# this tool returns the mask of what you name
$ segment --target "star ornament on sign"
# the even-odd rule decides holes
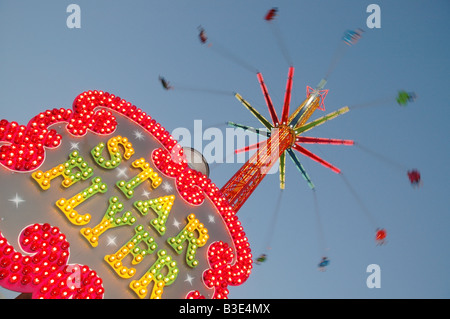
[[[18,194],[17,192],[15,196],[16,197],[9,199],[9,201],[14,203],[16,207],[17,210],[19,206],[19,204],[20,204],[24,202],[25,202],[25,200],[21,198]]]
[[[79,142],[71,142],[70,145],[70,150],[79,150]]]
[[[117,236],[108,236],[107,238],[108,242],[107,240],[107,246],[113,245],[111,246],[117,246],[116,240],[117,238]]]
[[[135,131],[134,132],[134,137],[138,140],[144,140],[144,134],[141,132],[137,130]]]
[[[189,282],[189,283],[192,287],[192,282],[195,278],[191,276],[188,274],[186,275],[186,279],[183,281],[188,282]]]
[[[162,184],[162,188],[165,190],[163,191],[170,192],[174,189],[173,188],[170,184],[171,183],[165,182]]]

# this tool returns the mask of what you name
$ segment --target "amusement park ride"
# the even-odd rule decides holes
[[[305,132],[327,121],[347,112],[349,108],[345,107],[313,121],[307,122],[316,110],[324,106],[324,98],[329,90],[322,90],[327,80],[323,79],[315,90],[307,86],[307,97],[293,113],[289,115],[290,101],[294,68],[290,66],[289,71],[286,91],[281,118],[279,119],[265,85],[262,75],[258,72],[258,78],[270,112],[272,121],[271,123],[237,93],[236,96],[268,130],[264,131],[252,127],[231,123],[230,125],[264,135],[268,138],[263,142],[246,147],[236,152],[257,149],[255,153],[222,188],[221,190],[236,211],[240,208],[267,174],[273,164],[279,161],[280,169],[280,188],[285,189],[285,164],[286,154],[293,161],[310,187],[314,188],[313,183],[293,151],[294,150],[316,161],[329,168],[336,173],[340,173],[339,169],[306,149],[300,144],[311,144],[309,143],[326,144],[353,145],[353,141],[347,140],[320,138],[300,136]]]
[[[187,155],[202,157],[194,150],[183,149],[163,127],[141,109],[113,94],[97,90],[84,92],[77,96],[71,109],[54,109],[39,113],[26,125],[0,120],[0,139],[1,187],[15,192],[2,200],[11,204],[0,213],[0,286],[36,298],[228,298],[228,286],[240,286],[250,275],[253,265],[265,262],[268,255],[253,256],[246,236],[236,214],[258,186],[275,163],[279,162],[280,189],[284,189],[286,157],[290,158],[311,189],[315,187],[295,152],[301,154],[340,174],[341,170],[305,148],[304,144],[355,145],[352,140],[311,137],[303,134],[349,111],[348,105],[315,120],[310,119],[317,109],[325,110],[327,76],[322,79],[315,88],[307,87],[305,100],[291,112],[290,108],[294,69],[290,65],[281,115],[277,113],[261,73],[256,73],[270,116],[269,121],[238,93],[233,94],[264,127],[264,129],[228,122],[230,126],[243,129],[266,137],[264,141],[240,149],[235,152],[256,151],[246,163],[219,189],[208,177],[208,168],[203,170],[187,159]],[[359,29],[344,33],[343,42],[350,47],[360,39],[363,31]],[[415,100],[415,94],[401,91],[396,100],[401,106]],[[420,185],[420,172],[415,170],[407,172],[412,185]],[[376,244],[385,243],[386,229],[376,229]],[[270,23],[277,15],[278,9],[272,8],[263,18]],[[159,80],[165,90],[177,89],[160,75]],[[204,29],[199,27],[200,43],[209,43]],[[323,272],[330,262],[326,256],[318,264]]]
[[[285,189],[285,169],[286,155],[290,158],[312,190],[315,187],[294,151],[304,155],[330,169],[337,174],[341,174],[341,170],[305,148],[300,144],[355,145],[354,140],[348,140],[302,136],[306,132],[328,121],[348,112],[350,108],[346,106],[312,121],[307,122],[317,109],[325,111],[324,101],[328,91],[324,89],[332,69],[318,84],[315,89],[307,86],[305,100],[289,115],[294,72],[292,64],[289,68],[281,117],[278,116],[261,73],[256,74],[272,121],[268,120],[245,100],[239,93],[233,94],[252,114],[265,128],[265,130],[228,121],[228,125],[261,135],[268,139],[261,142],[236,150],[235,153],[245,152],[253,150],[257,150],[250,158],[221,189],[222,192],[235,211],[238,211],[265,177],[275,163],[279,162],[280,189]],[[342,42],[348,46],[356,44],[361,38],[364,31],[359,28],[355,30],[347,30],[342,37]],[[416,99],[416,93],[402,90],[397,94],[396,100],[399,105],[404,106]],[[377,227],[375,234],[375,240],[378,246],[384,244],[387,234],[386,229]],[[412,185],[416,186],[421,184],[420,173],[416,169],[406,172]],[[278,14],[278,8],[272,8],[266,14],[264,19],[271,24]],[[208,43],[208,38],[204,28],[199,27],[199,39],[202,44]],[[318,265],[320,270],[324,271],[329,262],[328,257],[324,257]],[[268,258],[264,252],[257,258],[256,263],[260,264]],[[209,42],[209,48],[213,45]]]

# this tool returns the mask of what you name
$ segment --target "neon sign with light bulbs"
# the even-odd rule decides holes
[[[142,110],[115,95],[100,91],[86,91],[76,98],[71,109],[55,109],[40,113],[26,125],[0,120],[0,162],[3,187],[16,185],[26,192],[24,203],[9,208],[11,214],[0,214],[0,286],[16,291],[32,293],[33,298],[194,298],[228,298],[228,286],[237,286],[246,281],[252,270],[252,256],[248,240],[236,215],[216,185],[206,176],[189,167],[181,147],[168,131]],[[31,200],[40,202],[34,206],[36,212],[31,211]],[[19,236],[20,245],[15,247],[13,238]],[[133,131],[144,132],[132,140]],[[142,136],[148,137],[146,141],[141,141]],[[10,174],[17,171],[24,174]]]

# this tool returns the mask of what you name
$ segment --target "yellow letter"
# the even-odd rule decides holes
[[[147,215],[149,207],[158,215],[158,217],[151,220],[150,224],[158,231],[161,236],[165,234],[166,227],[165,225],[169,214],[174,203],[175,198],[175,195],[166,196],[144,201],[138,201],[133,204],[139,210],[142,215]]]
[[[104,259],[114,270],[120,277],[125,278],[129,278],[133,276],[136,272],[136,268],[129,268],[123,265],[122,260],[128,253],[131,253],[134,257],[132,264],[135,265],[139,263],[144,259],[146,255],[153,253],[157,249],[157,245],[154,240],[145,229],[143,225],[138,225],[135,229],[136,234],[121,248],[114,254],[105,256]],[[148,249],[145,250],[140,248],[139,245],[141,242],[145,243]]]
[[[188,216],[188,223],[182,231],[175,237],[170,237],[167,241],[174,249],[178,254],[181,254],[183,250],[183,244],[187,239],[188,243],[186,257],[186,262],[190,267],[194,268],[198,265],[198,261],[195,258],[196,250],[200,247],[204,246],[209,238],[208,231],[204,226],[195,216],[193,213]],[[198,230],[199,237],[195,238],[194,230]]]
[[[100,143],[95,147],[91,150],[91,154],[95,162],[100,166],[106,169],[113,169],[119,166],[122,160],[121,154],[119,150],[119,145],[123,146],[124,153],[124,157],[127,161],[135,152],[131,144],[126,137],[116,136],[108,140],[107,145],[111,160],[106,160],[101,154],[105,146],[104,143]]]
[[[45,172],[39,170],[33,173],[32,174],[32,178],[35,179],[42,189],[47,190],[50,186],[50,181],[58,176],[62,175],[64,178],[62,185],[67,188],[81,179],[85,180],[93,175],[93,170],[83,158],[79,155],[77,151],[73,151],[70,155],[67,161]],[[73,172],[73,170],[78,167],[80,172]]]
[[[116,184],[128,198],[132,198],[134,194],[134,189],[143,182],[148,179],[151,179],[153,188],[157,188],[161,183],[163,178],[159,177],[158,172],[154,172],[149,163],[146,162],[144,158],[140,158],[142,159],[135,160],[132,164],[133,167],[142,169],[142,172],[140,173],[128,182],[123,181],[118,181]]]
[[[130,284],[130,288],[142,299],[147,295],[148,291],[147,287],[153,280],[154,284],[153,288],[150,299],[161,299],[163,292],[164,287],[172,284],[176,280],[179,270],[176,262],[172,258],[165,250],[159,250],[158,253],[159,258],[143,276],[138,280],[133,280]],[[168,269],[167,274],[163,276],[162,270],[166,266]]]
[[[98,237],[108,229],[120,226],[127,225],[132,225],[136,220],[136,218],[132,216],[132,213],[128,211],[123,214],[122,217],[116,218],[115,219],[115,215],[119,212],[123,210],[123,204],[119,201],[118,197],[111,197],[109,200],[109,206],[101,222],[93,228],[82,228],[80,232],[88,241],[95,248],[98,244]]]
[[[64,198],[59,199],[56,203],[56,206],[64,213],[71,223],[75,225],[84,225],[88,223],[91,218],[91,214],[87,213],[81,216],[74,208],[88,199],[94,195],[99,192],[104,193],[107,191],[107,184],[103,183],[100,177],[96,177],[92,179],[92,185],[68,200]]]

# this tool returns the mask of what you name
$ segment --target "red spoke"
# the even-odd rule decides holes
[[[257,77],[264,95],[269,111],[273,124],[276,125],[279,123],[279,120],[275,110],[271,99],[268,93],[268,92],[267,88],[265,84],[261,73],[257,73]]]
[[[265,140],[265,141],[250,145],[240,149],[235,150],[235,154],[242,153],[240,152],[245,152],[256,149],[265,144],[266,142],[267,144],[267,140]]]
[[[343,145],[354,145],[354,141],[353,140],[349,140],[333,139],[326,138],[306,137],[300,136],[296,138],[296,142],[310,144],[322,144]]]
[[[301,153],[306,156],[318,162],[324,166],[328,168],[329,168],[336,173],[340,173],[340,169],[336,167],[324,160],[318,156],[309,151],[301,146],[297,144],[294,144],[292,148],[293,148]]]
[[[284,125],[287,122],[289,114],[289,109],[291,97],[291,93],[293,81],[294,67],[290,67],[289,69],[285,95],[284,103],[282,113],[282,117],[281,121]]]

